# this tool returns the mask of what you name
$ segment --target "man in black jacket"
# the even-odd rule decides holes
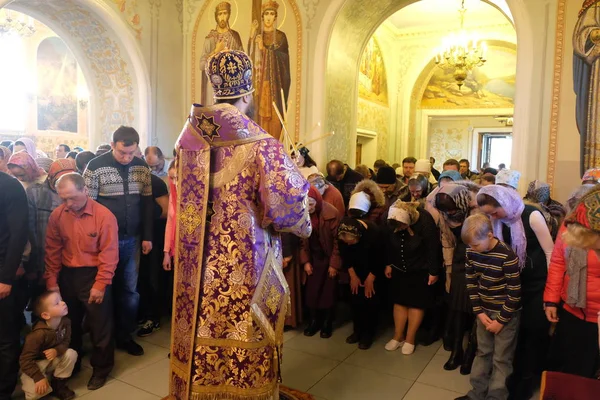
[[[15,179],[4,173],[0,172],[0,223],[0,400],[9,400],[16,384],[19,369],[18,362],[20,349],[19,340],[20,323],[19,312],[13,287],[17,272],[27,242],[28,230],[28,205],[26,193],[21,184]]]
[[[139,356],[144,353],[143,348],[131,339],[136,327],[139,298],[137,288],[140,241],[143,254],[148,254],[152,250],[153,218],[154,203],[152,198],[151,175],[149,167],[141,158],[134,157],[139,145],[139,136],[134,128],[122,126],[114,132],[111,145],[112,151],[101,155],[90,161],[83,175],[91,198],[108,208],[116,217],[119,227],[119,261],[113,282],[113,294],[115,306],[116,326],[115,334],[117,347],[126,350],[129,354]]]
[[[327,171],[328,175],[326,179],[336,188],[341,192],[346,208],[347,209],[352,192],[357,184],[365,178],[362,175],[352,169],[347,165],[338,160],[332,160],[327,165]]]

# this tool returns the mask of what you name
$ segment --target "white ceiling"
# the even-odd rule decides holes
[[[422,30],[438,30],[446,26],[450,30],[456,29],[460,26],[459,19],[459,11],[461,4],[461,0],[421,0],[402,9],[391,16],[388,20],[400,31],[417,29]],[[505,0],[488,0],[496,6],[496,8],[484,1],[478,0],[465,0],[465,6],[467,10],[465,14],[465,26],[475,26],[501,24],[512,22],[503,13],[512,18],[507,4]]]

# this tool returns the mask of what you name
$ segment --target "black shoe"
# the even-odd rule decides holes
[[[75,377],[81,370],[81,362],[82,356],[79,356],[75,364],[72,372],[71,377]],[[81,352],[80,354],[82,354]]]
[[[304,335],[309,337],[313,336],[319,331],[319,327],[318,320],[316,319],[311,319],[311,320],[308,326],[304,331]]]
[[[117,345],[118,348],[124,350],[128,352],[128,354],[135,356],[140,356],[144,354],[144,351],[142,347],[138,344],[132,340],[127,341],[127,342]]]
[[[359,343],[358,348],[362,350],[366,350],[370,348],[372,344],[372,340],[361,340]]]
[[[345,339],[347,340],[345,340],[347,344],[355,344],[359,342],[359,338],[357,334],[355,333],[352,334]]]
[[[56,397],[61,400],[72,400],[75,396],[75,392],[70,389],[67,385],[67,379],[53,377],[51,382],[51,386],[53,391],[52,394]]]
[[[92,375],[87,385],[87,389],[90,390],[96,390],[104,386],[106,382],[107,378],[105,377],[101,377]]]
[[[454,370],[460,367],[462,363],[463,359],[463,351],[462,347],[459,349],[455,349],[451,354],[449,360],[445,363],[443,367],[444,369],[449,371]]]
[[[160,324],[159,322],[155,322],[151,320],[146,320],[145,322],[140,328],[137,333],[138,338],[139,337],[145,337],[150,335],[156,331],[160,329]]]
[[[324,319],[320,335],[321,338],[329,338],[332,336],[333,314],[332,310],[327,309],[329,310],[325,310],[324,315]]]
[[[473,362],[476,355],[477,346],[476,323],[472,328],[469,336],[469,340],[466,351],[465,351],[462,364],[460,370],[460,375],[470,375]]]

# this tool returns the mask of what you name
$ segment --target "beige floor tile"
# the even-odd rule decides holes
[[[423,400],[427,399],[432,400],[453,400],[458,397],[463,395],[463,394],[431,386],[416,382],[411,388],[402,400]]]
[[[407,392],[413,383],[412,381],[343,363],[337,367],[317,384],[309,390],[309,393],[323,397],[329,400],[364,400],[368,399],[387,400],[396,400],[401,399]]]
[[[145,352],[143,356],[132,356],[121,350],[117,350],[115,354],[115,366],[110,375],[115,378],[120,379],[134,372],[136,372],[161,360],[166,359],[169,351],[168,349],[145,342],[141,344]]]
[[[153,400],[160,399],[160,397],[147,392],[117,380],[114,380],[98,390],[94,391],[82,396],[86,400],[128,400]]]
[[[162,398],[168,395],[169,387],[168,388],[169,366],[169,359],[163,359],[151,365],[136,372],[134,372],[119,379],[121,381],[138,388],[159,396]]]
[[[159,330],[148,336],[142,338],[136,337],[135,341],[139,340],[140,345],[144,346],[144,343],[150,343],[170,350],[170,345],[171,329],[170,324],[166,326],[162,326]]]
[[[340,363],[338,361],[316,356],[289,348],[285,348],[283,355],[282,371],[283,385],[302,391],[306,391],[314,385]]]
[[[295,329],[289,330],[284,332],[284,343],[285,343],[299,335],[302,334],[302,329],[300,328]]]
[[[417,382],[433,386],[444,389],[463,394],[466,394],[471,388],[469,380],[469,376],[464,376],[459,373],[459,369],[452,371],[445,371],[443,368],[444,363],[448,360],[446,356],[435,355],[417,380]]]
[[[431,351],[421,351],[421,347],[418,347],[412,355],[403,355],[401,349],[391,352],[385,350],[384,343],[378,341],[368,350],[358,350],[345,360],[344,364],[352,365],[402,378],[408,379],[413,381],[417,379],[432,359],[433,355]]]
[[[290,348],[314,355],[340,361],[344,360],[357,350],[357,345],[350,345],[345,342],[346,337],[351,334],[352,328],[348,325],[344,325],[334,331],[332,337],[328,339],[321,338],[318,333],[312,337],[308,337],[301,333],[284,343],[284,349]]]

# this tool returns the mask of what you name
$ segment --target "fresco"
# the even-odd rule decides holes
[[[388,105],[388,99],[387,76],[382,52],[376,39],[371,37],[362,55],[359,71],[359,96],[364,99],[380,103],[384,105]]]
[[[424,91],[421,103],[421,109],[462,109],[485,108],[514,108],[516,72],[516,51],[508,48],[489,46],[487,61],[483,66],[474,68],[469,74],[460,90],[453,77],[452,71],[436,67]]]
[[[255,119],[264,129],[276,138],[281,138],[282,127],[273,105],[283,114],[284,109],[288,109],[286,126],[292,136],[298,137],[299,117],[301,58],[301,27],[300,14],[295,1],[291,0],[214,0],[206,2],[197,19],[193,34],[192,47],[192,94],[194,102],[209,105],[214,103],[212,90],[204,72],[207,60],[214,54],[224,49],[242,50],[250,56],[254,64],[255,108],[256,112]]]
[[[71,132],[77,132],[77,64],[74,56],[63,41],[57,37],[50,37],[42,41],[38,47],[37,60],[37,94],[38,130],[51,130]]]

